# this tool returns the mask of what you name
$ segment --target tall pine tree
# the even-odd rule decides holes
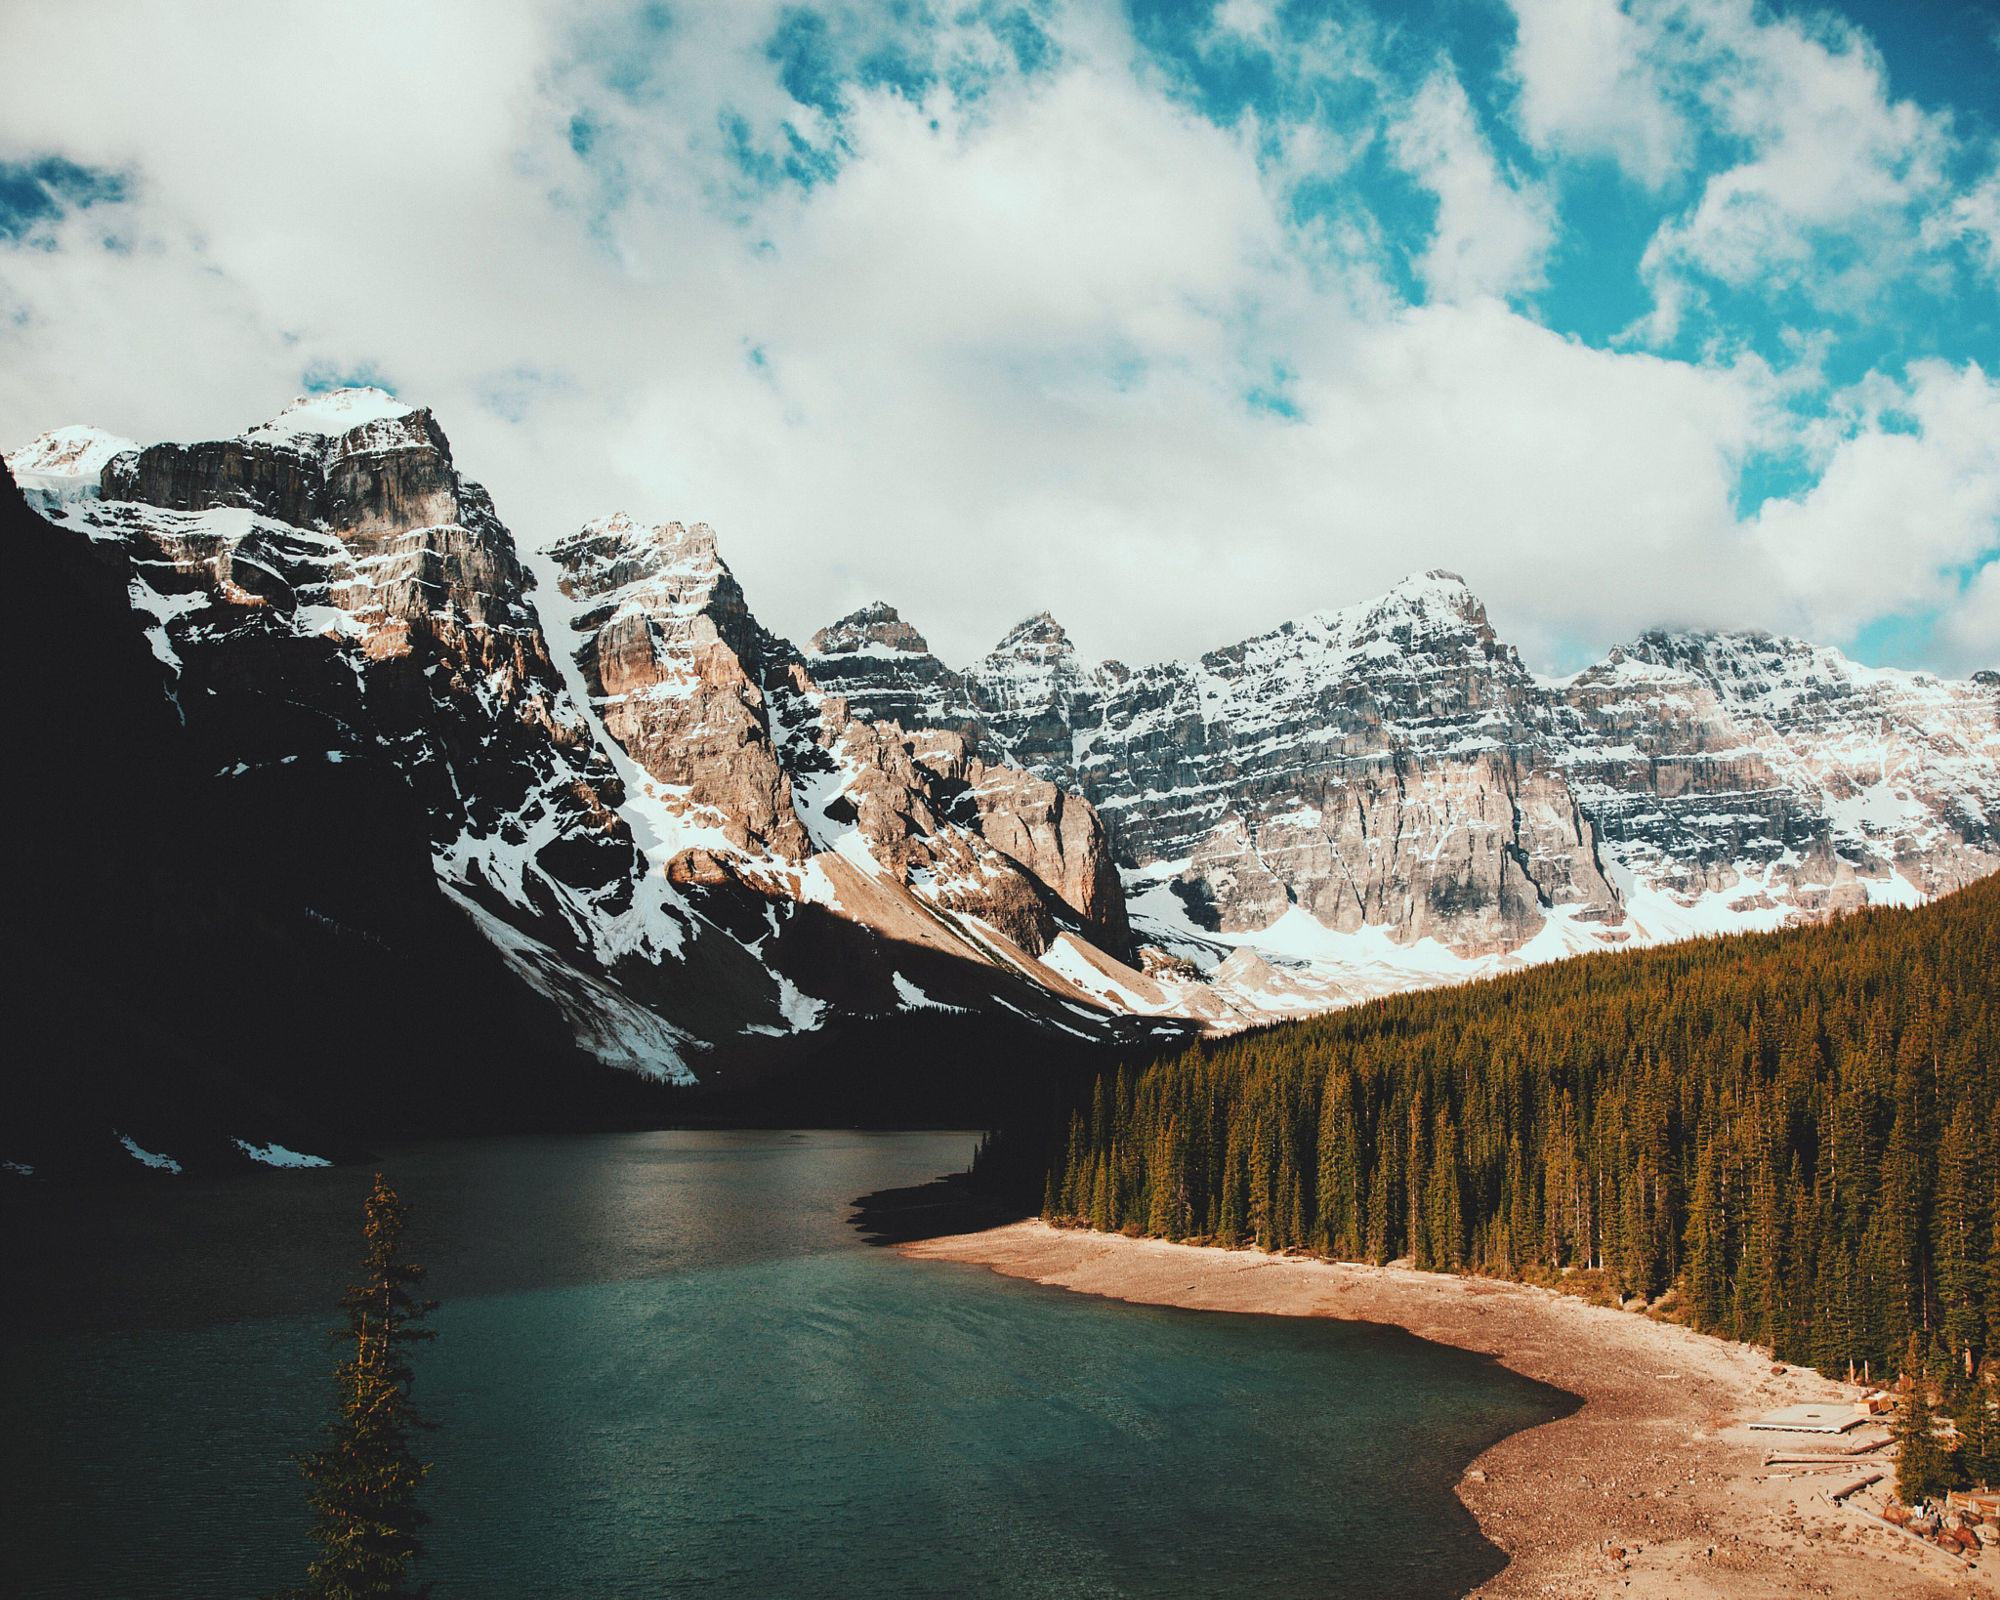
[[[416,1326],[437,1304],[415,1297],[425,1269],[404,1259],[402,1237],[408,1215],[401,1201],[379,1173],[365,1207],[365,1250],[361,1281],[348,1287],[340,1300],[347,1326],[332,1333],[347,1353],[334,1369],[338,1401],[326,1444],[299,1459],[316,1521],[309,1536],[320,1549],[302,1589],[281,1591],[279,1600],[411,1600],[428,1593],[429,1584],[411,1587],[408,1568],[423,1553],[418,1531],[429,1519],[417,1503],[417,1491],[430,1465],[417,1459],[411,1435],[427,1425],[412,1409],[408,1346],[435,1337],[435,1330]]]

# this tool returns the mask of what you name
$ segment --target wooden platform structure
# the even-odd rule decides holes
[[[1835,1404],[1800,1404],[1783,1409],[1746,1424],[1750,1429],[1794,1433],[1819,1434],[1841,1434],[1870,1420],[1869,1414],[1849,1403]]]

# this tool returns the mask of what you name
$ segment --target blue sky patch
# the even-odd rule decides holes
[[[374,387],[392,394],[397,394],[396,384],[378,365],[371,361],[349,364],[330,361],[316,361],[307,366],[301,374],[301,383],[308,394],[322,393],[345,387]]]
[[[59,156],[46,156],[31,162],[0,162],[0,240],[18,244],[37,231],[55,224],[71,211],[102,204],[115,204],[129,198],[129,179],[118,171],[84,166]]]

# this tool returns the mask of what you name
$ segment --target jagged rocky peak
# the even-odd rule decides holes
[[[1441,667],[1483,670],[1489,666],[1509,676],[1524,674],[1516,652],[1497,637],[1482,602],[1461,576],[1441,569],[1410,576],[1374,600],[1328,612],[1280,628],[1274,638],[1299,638],[1325,650],[1344,676],[1365,680],[1427,673]]]
[[[681,793],[688,816],[717,829],[737,849],[797,862],[807,854],[811,843],[793,808],[790,778],[775,748],[768,697],[772,675],[794,665],[797,654],[758,625],[707,523],[646,525],[621,512],[592,522],[549,548],[569,610],[564,618],[586,693],[610,737],[658,784]]]
[[[969,676],[975,680],[982,705],[1002,719],[1065,703],[1087,674],[1071,638],[1051,614],[1044,610],[1011,627],[991,652],[970,670]]]
[[[1255,683],[1259,700],[1272,693],[1285,703],[1332,696],[1350,709],[1343,718],[1372,701],[1375,713],[1390,721],[1458,715],[1492,709],[1519,699],[1530,680],[1515,651],[1497,638],[1481,601],[1458,575],[1439,570],[1409,577],[1376,599],[1285,623],[1273,631],[1201,657],[1200,667],[1226,683]],[[1275,708],[1245,702],[1237,714],[1265,721]]]
[[[1044,665],[1075,657],[1075,647],[1064,629],[1048,611],[1042,611],[1018,623],[1006,633],[986,659],[988,663],[1017,662]]]
[[[1471,636],[1489,653],[1502,649],[1490,624],[1484,604],[1460,575],[1440,569],[1409,576],[1362,609],[1355,633],[1358,644],[1377,638],[1390,639],[1418,649],[1443,637]]]
[[[863,652],[910,654],[928,654],[929,647],[924,637],[885,602],[877,601],[858,609],[817,632],[810,643],[811,653],[818,656],[850,655]]]
[[[821,629],[812,639],[806,665],[818,686],[845,698],[852,716],[867,722],[894,722],[906,729],[941,729],[961,736],[976,748],[986,749],[985,731],[970,681],[931,655],[926,640],[889,605],[878,600]]]
[[[993,743],[1015,761],[1058,783],[1073,787],[1077,781],[1071,765],[1075,726],[1081,713],[1079,703],[1090,699],[1092,673],[1082,662],[1065,630],[1044,610],[1012,627],[992,652],[969,671],[973,694]]]
[[[484,674],[487,692],[498,692],[573,740],[578,728],[556,708],[556,686],[527,594],[534,584],[483,488],[456,473],[445,437],[429,413],[370,387],[301,396],[271,420],[232,438],[123,448],[130,442],[70,429],[64,446],[42,453],[80,472],[102,459],[100,496],[73,503],[78,515],[126,536],[143,585],[160,597],[142,608],[167,611],[156,647],[163,659],[176,653],[174,621],[193,614],[193,593],[211,583],[223,608],[203,626],[231,631],[251,625],[254,608],[284,619],[288,632],[349,642],[377,662],[409,657],[418,638],[451,657],[455,670]]]
[[[647,525],[620,511],[586,524],[577,532],[550,545],[549,553],[563,569],[563,592],[575,598],[587,598],[608,593],[640,580],[659,578],[673,586],[687,603],[701,600],[733,577],[720,555],[715,534],[707,523]]]
[[[458,477],[448,441],[429,410],[404,404],[380,389],[364,388],[301,396],[276,417],[235,437],[187,443],[160,443],[112,459],[103,472],[102,493],[105,500],[137,502],[170,510],[245,509],[293,527],[330,530],[343,538],[365,538],[445,526],[499,526],[485,490]]]
[[[1611,655],[1610,662],[1642,664],[1703,679],[1733,693],[1765,694],[1773,690],[1840,692],[1852,687],[1858,668],[1837,650],[1795,638],[1752,631],[1737,631],[1650,630]]]
[[[607,733],[659,787],[657,798],[683,826],[714,829],[745,874],[778,892],[789,866],[836,848],[850,828],[883,876],[953,913],[981,917],[1032,955],[1046,948],[1064,915],[1119,948],[1126,934],[1123,901],[1099,821],[1088,803],[1020,769],[990,765],[968,752],[966,689],[887,604],[869,606],[823,631],[805,658],[756,624],[705,526],[645,528],[617,516],[592,524],[553,548],[586,689]],[[709,868],[690,858],[681,876]]]
[[[571,621],[580,634],[595,635],[601,664],[647,641],[647,653],[664,662],[672,655],[708,659],[717,645],[730,659],[712,658],[709,675],[716,684],[743,675],[754,686],[768,671],[797,661],[793,647],[765,631],[750,613],[743,591],[720,553],[716,534],[706,522],[646,525],[622,512],[591,522],[548,548],[560,572],[559,589],[579,607]],[[594,693],[621,694],[628,688],[610,688],[593,680]],[[578,654],[588,674],[595,670]]]

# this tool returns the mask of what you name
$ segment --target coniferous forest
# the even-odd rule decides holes
[[[1873,909],[1822,926],[1580,958],[1477,984],[1392,999],[1201,1045],[1148,1067],[1103,1075],[1048,1142],[1044,1214],[1164,1237],[1314,1250],[1342,1258],[1529,1277],[1583,1270],[1623,1300],[1639,1296],[1708,1331],[1759,1344],[1832,1375],[1929,1372],[1933,1385],[1966,1394],[2000,1342],[2000,876],[1918,909]],[[1971,1456],[1987,1457],[1993,1441],[1967,1440]]]

